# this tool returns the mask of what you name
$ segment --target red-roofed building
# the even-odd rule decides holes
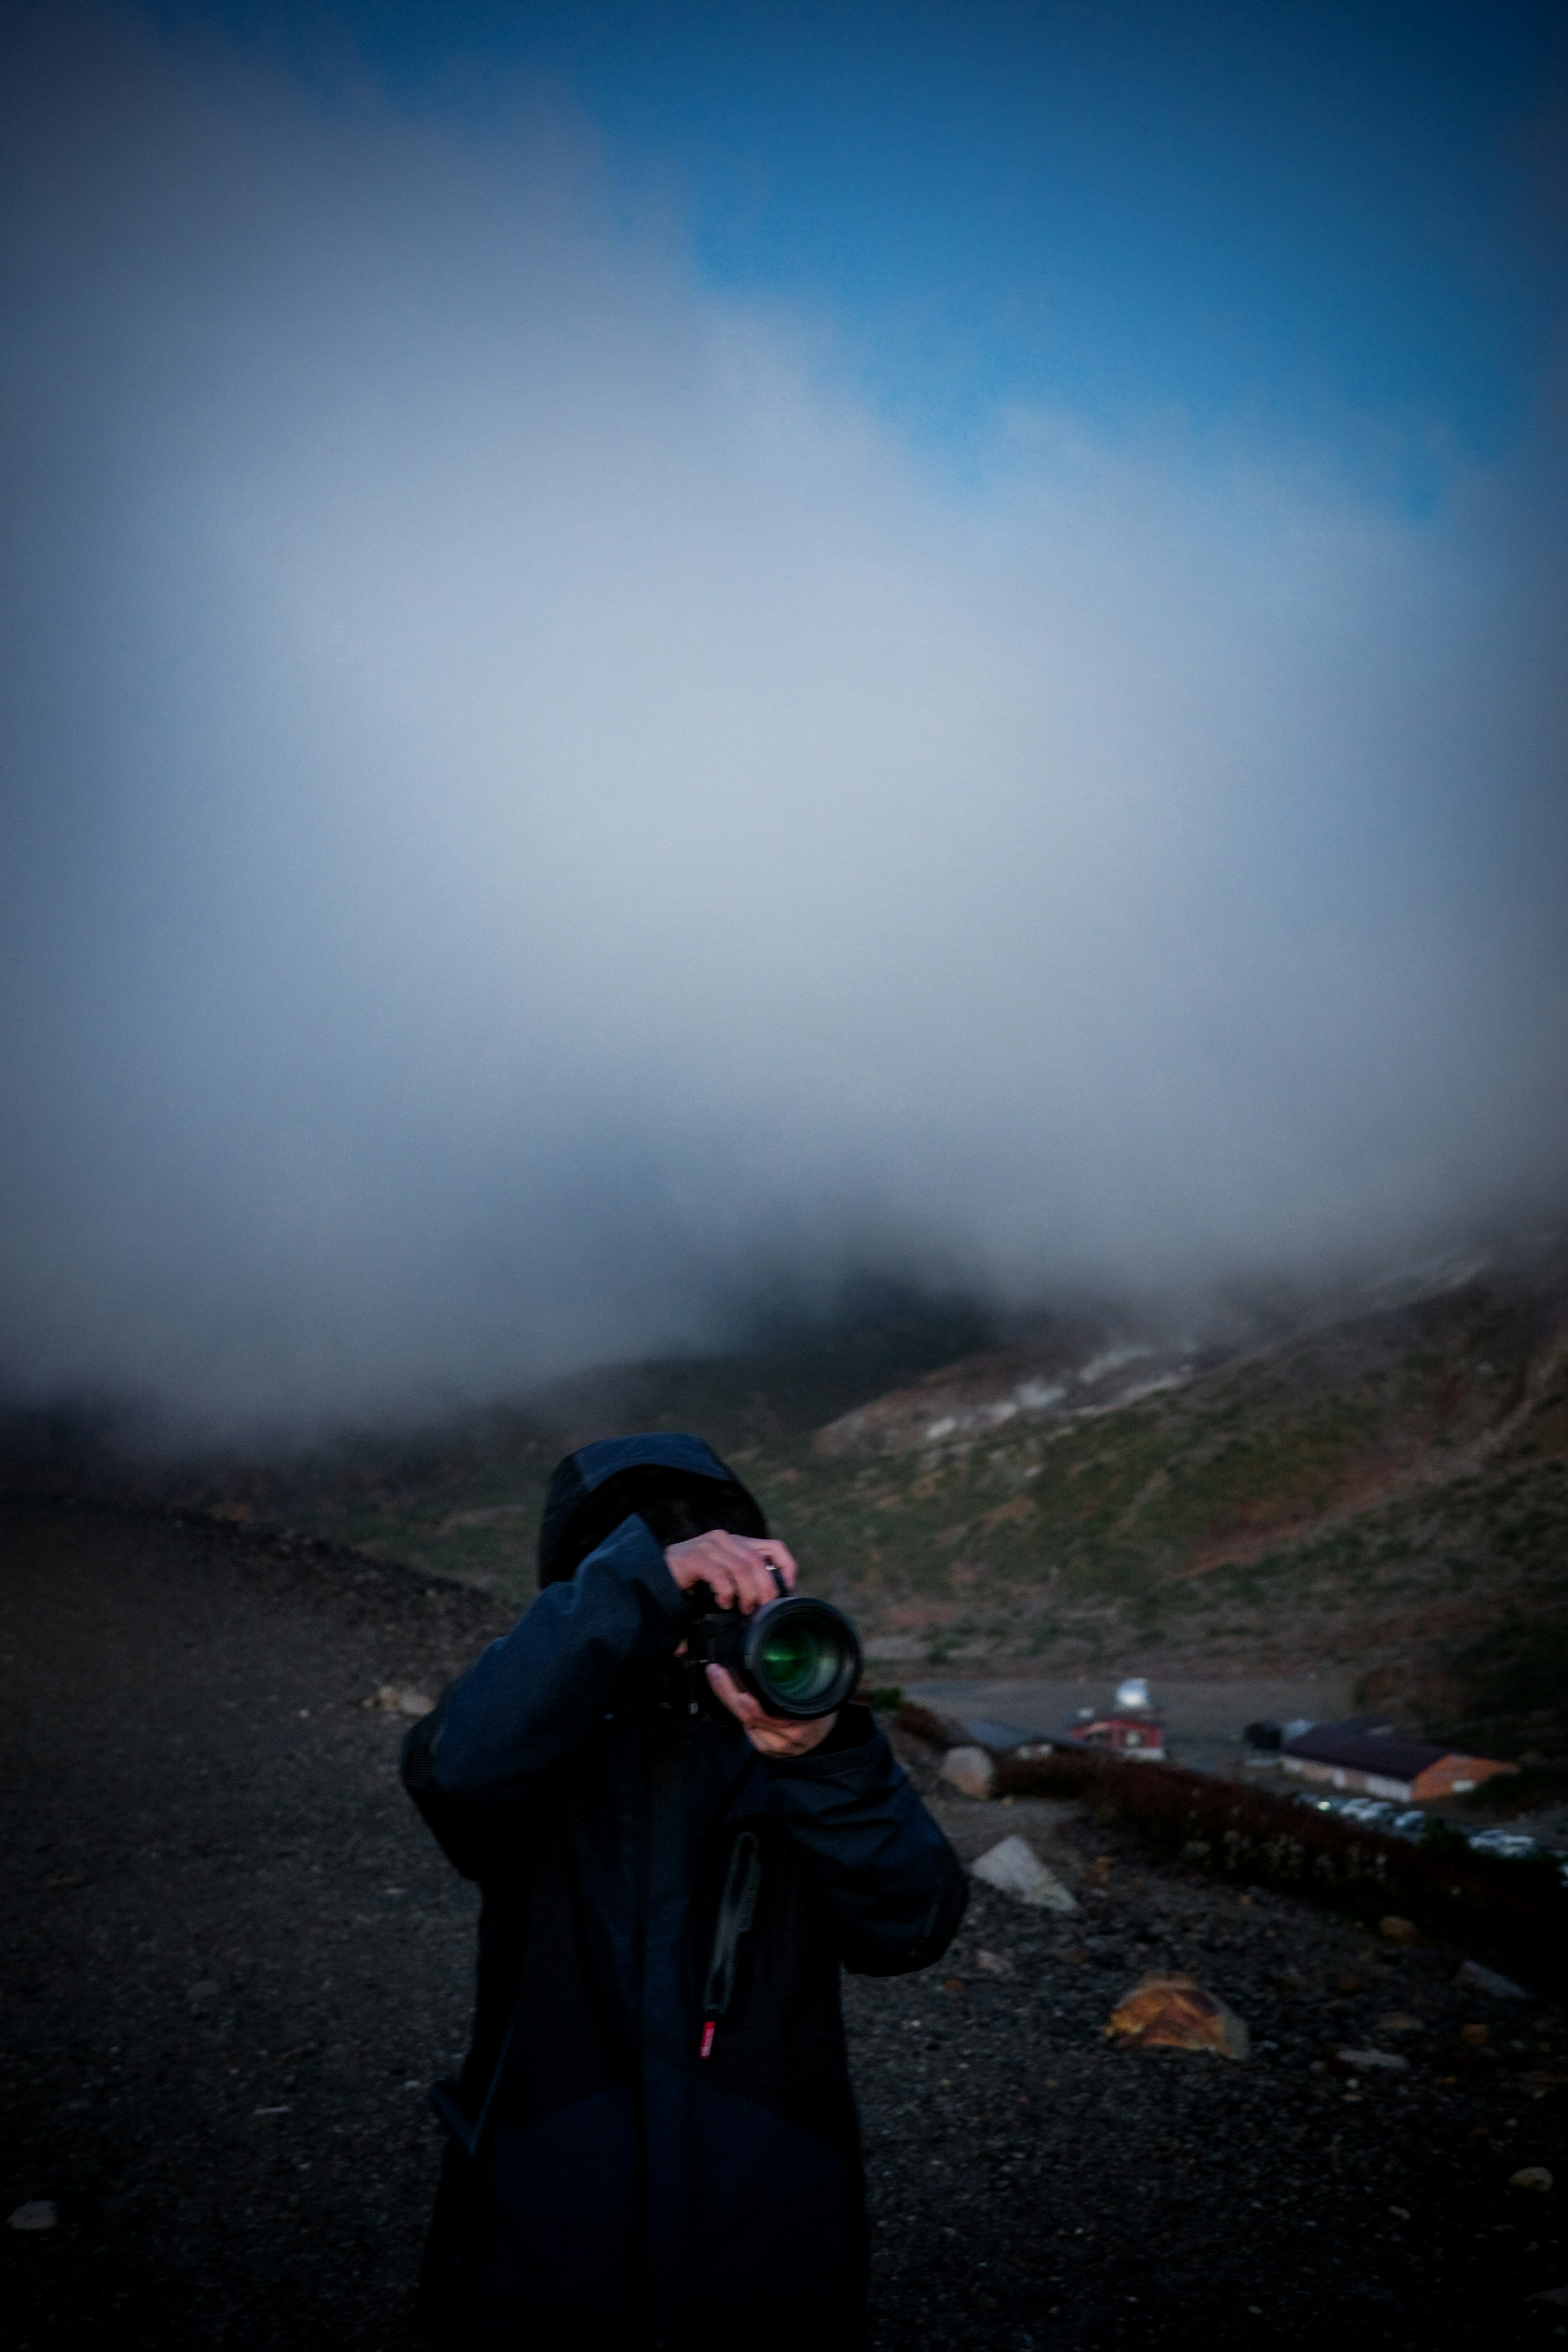
[[[1150,1710],[1116,1712],[1081,1721],[1070,1728],[1067,1736],[1073,1744],[1104,1749],[1131,1760],[1157,1761],[1164,1759],[1164,1737],[1162,1723]]]

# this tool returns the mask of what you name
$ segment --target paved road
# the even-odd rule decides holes
[[[1240,1764],[1242,1725],[1256,1718],[1329,1720],[1352,1711],[1352,1678],[1342,1674],[1293,1677],[1154,1682],[1152,1690],[1174,1760],[1205,1771],[1226,1772]],[[904,1685],[910,1696],[931,1706],[963,1716],[985,1717],[1047,1736],[1066,1730],[1081,1706],[1108,1705],[1116,1685],[1080,1677],[1073,1680],[1014,1677],[991,1680],[932,1678]]]

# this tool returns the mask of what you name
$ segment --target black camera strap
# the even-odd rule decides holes
[[[739,1943],[753,1926],[762,1884],[763,1871],[760,1842],[754,1831],[743,1830],[734,1838],[721,1898],[704,1991],[700,2055],[705,2060],[710,2053],[719,2021],[728,2013],[735,1990]]]
[[[478,2116],[471,2116],[462,2103],[458,2081],[448,2077],[431,2085],[426,2095],[427,2104],[454,2146],[470,2161],[478,2155],[487,2124],[504,2070],[517,2022],[517,2005],[514,1998],[512,2011]]]

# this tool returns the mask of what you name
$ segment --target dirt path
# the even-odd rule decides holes
[[[15,2352],[91,2343],[104,2351],[389,2352],[406,2344],[408,2301],[438,2151],[419,2094],[464,2037],[472,1898],[443,1864],[395,1783],[398,1721],[361,1705],[384,1682],[435,1686],[493,1631],[492,1603],[352,1561],[279,1558],[245,1538],[100,1513],[0,1510],[5,1893],[0,1940],[6,2126],[0,2215],[32,2199],[58,2202],[57,2228],[0,2233],[0,2304]],[[1173,1873],[1147,1870],[1073,1810],[977,1807],[944,1806],[968,1853],[1023,1822],[1081,1897],[1075,1919],[1025,1912],[982,1890],[950,1960],[921,1979],[850,1985],[848,2007],[872,2187],[878,2352],[1098,2352],[1102,2347],[1394,2346],[1417,2352],[1568,2336],[1568,2307],[1525,2297],[1568,2282],[1565,2032],[1542,2007],[1456,1991],[1453,1953],[1379,1948],[1360,1931],[1261,1895],[1250,1902]],[[1113,2055],[1100,2031],[1111,2003],[1152,1963],[1191,1967],[1247,2017],[1259,2046],[1247,2067],[1176,2053]],[[1363,2084],[1322,2064],[1339,2042],[1405,2054],[1407,2071]],[[1521,2166],[1545,2163],[1564,2185],[1543,2196],[1508,2186]]]

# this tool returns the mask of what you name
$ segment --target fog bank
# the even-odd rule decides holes
[[[327,104],[220,50],[166,47],[123,17],[16,15],[5,65],[5,703],[0,895],[8,1142],[0,1171],[0,1383],[26,1396],[87,1386],[153,1395],[195,1422],[344,1412],[498,1391],[587,1360],[712,1338],[753,1276],[932,1265],[1005,1300],[1068,1282],[1137,1287],[1374,1255],[1549,1199],[1567,1171],[1562,446],[1550,419],[1505,470],[1454,478],[1442,513],[1418,520],[1359,503],[1298,448],[1220,461],[1182,436],[1114,447],[1050,413],[999,418],[980,478],[958,487],[863,402],[823,329],[705,294],[669,222],[612,204],[589,129],[525,89],[501,129],[398,115],[368,92]]]

